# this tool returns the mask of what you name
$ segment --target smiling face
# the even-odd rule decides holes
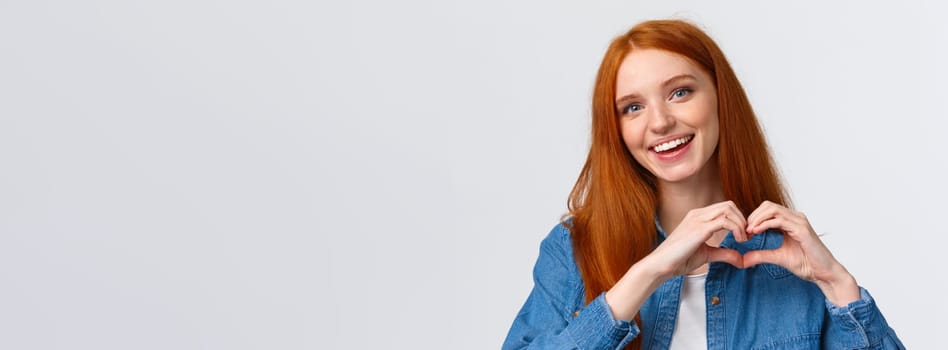
[[[717,111],[717,94],[711,77],[695,64],[683,56],[663,50],[636,48],[624,58],[618,71],[616,86],[616,105],[620,121],[621,135],[626,146],[636,161],[644,167],[660,181],[669,182],[680,182],[689,180],[711,169],[708,165],[718,144],[719,130]]]

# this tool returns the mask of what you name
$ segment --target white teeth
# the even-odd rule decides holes
[[[662,152],[674,148],[691,140],[693,136],[689,135],[684,137],[666,142],[658,145],[653,148],[657,152]]]

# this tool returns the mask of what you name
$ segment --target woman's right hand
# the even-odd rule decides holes
[[[743,256],[736,250],[710,246],[706,243],[714,233],[723,230],[732,231],[736,240],[741,241],[747,241],[747,235],[744,229],[747,225],[746,220],[741,212],[732,201],[725,201],[689,211],[671,234],[650,254],[644,258],[643,262],[663,280],[692,271],[710,262],[724,262],[743,269]]]

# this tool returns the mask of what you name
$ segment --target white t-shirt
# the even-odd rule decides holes
[[[706,305],[705,285],[707,272],[697,275],[687,275],[683,278],[677,319],[670,346],[670,350],[691,349],[707,349],[707,323],[706,318],[707,314]]]

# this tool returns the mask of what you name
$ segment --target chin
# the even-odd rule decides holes
[[[660,181],[673,183],[677,182],[681,182],[693,177],[697,173],[694,169],[688,168],[690,169],[683,169],[679,170],[677,169],[669,171],[657,172],[653,173],[658,175],[655,177]]]

